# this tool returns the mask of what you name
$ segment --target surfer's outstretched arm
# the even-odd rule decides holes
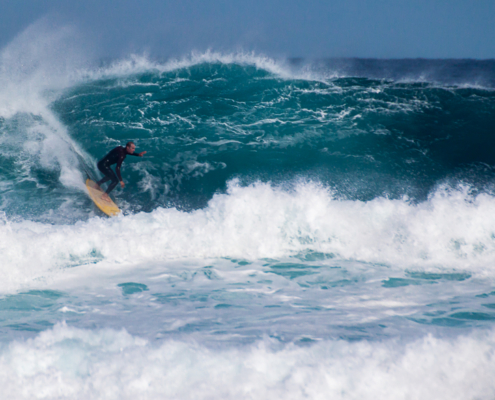
[[[146,155],[147,151],[143,151],[139,153],[130,153],[129,155],[137,156],[139,157],[143,157],[145,153]]]

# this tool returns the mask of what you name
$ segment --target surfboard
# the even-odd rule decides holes
[[[121,210],[117,206],[112,200],[106,200],[102,198],[104,193],[101,189],[95,182],[90,179],[86,179],[86,186],[88,190],[89,194],[91,198],[99,209],[104,213],[109,216],[115,216],[121,213]]]

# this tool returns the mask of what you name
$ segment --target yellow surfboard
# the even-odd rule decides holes
[[[115,216],[121,213],[121,210],[117,206],[112,200],[106,200],[102,198],[104,192],[95,182],[90,179],[86,179],[86,186],[88,190],[89,194],[91,198],[99,209],[104,213],[109,216]]]

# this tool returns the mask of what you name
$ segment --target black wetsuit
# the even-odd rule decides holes
[[[122,181],[120,170],[122,163],[127,155],[138,156],[140,155],[135,152],[132,155],[127,152],[125,147],[119,146],[112,150],[102,159],[97,163],[98,169],[106,176],[96,183],[100,186],[107,181],[112,180],[106,191],[107,194],[111,192],[115,187],[119,181]],[[116,174],[109,166],[117,163],[116,170]]]

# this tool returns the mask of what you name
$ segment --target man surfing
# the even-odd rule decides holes
[[[126,147],[119,146],[110,151],[105,157],[100,160],[97,164],[98,169],[105,175],[101,180],[97,182],[98,186],[110,180],[111,181],[106,191],[102,196],[102,199],[109,201],[111,200],[108,195],[115,187],[119,181],[122,188],[126,186],[122,179],[120,171],[122,163],[128,154],[129,155],[143,157],[146,151],[135,153],[135,144],[131,141],[126,144]],[[109,166],[114,164],[117,164],[114,172]]]

